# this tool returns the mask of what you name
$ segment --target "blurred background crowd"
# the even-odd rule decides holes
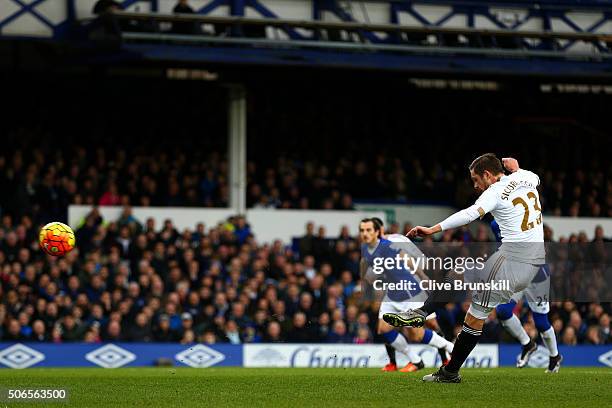
[[[4,211],[18,216],[28,214],[37,220],[65,219],[68,204],[202,207],[226,207],[228,203],[228,162],[223,154],[205,149],[173,150],[122,147],[119,140],[112,150],[99,147],[95,149],[76,144],[67,149],[62,147],[27,150],[16,149],[0,156],[0,190],[6,192],[0,199],[0,206]],[[469,205],[475,198],[466,170],[442,160],[426,160],[406,153],[403,159],[378,150],[365,156],[353,151],[344,151],[328,161],[324,158],[300,159],[281,154],[271,161],[249,160],[247,167],[248,186],[247,206],[253,208],[283,208],[348,210],[354,208],[354,201],[365,202],[446,204],[461,207]],[[570,216],[612,217],[612,165],[594,162],[592,168],[571,172],[546,170],[540,165],[531,169],[539,173],[542,180],[542,200],[545,213]],[[528,169],[530,164],[526,158],[521,165]],[[14,132],[13,138],[24,138],[19,132]]]
[[[305,234],[292,246],[283,246],[279,240],[271,244],[258,245],[246,220],[239,215],[217,225],[196,224],[193,229],[177,231],[170,220],[158,226],[153,219],[139,220],[134,216],[127,205],[118,220],[103,219],[96,208],[86,216],[76,231],[78,248],[63,258],[45,257],[38,247],[37,226],[30,216],[13,217],[5,214],[0,221],[0,339],[5,341],[84,342],[116,341],[204,343],[287,342],[328,342],[365,343],[378,342],[375,329],[378,304],[363,300],[359,278],[360,243],[344,228],[336,235],[328,235],[325,230],[309,222]],[[562,344],[612,344],[609,303],[576,303],[567,301],[553,303],[550,318]],[[468,302],[448,304],[438,320],[450,339],[455,335],[467,310]],[[447,242],[487,242],[491,237],[484,225],[474,234],[466,230],[445,233],[440,239]],[[486,322],[483,340],[492,342],[511,341],[494,316]],[[537,333],[525,304],[519,303],[515,309],[530,335],[536,339]],[[388,233],[401,232],[411,226],[389,225]],[[570,242],[586,242],[585,235],[565,238]],[[607,242],[603,231],[599,230],[595,242]],[[549,239],[554,233],[547,229]]]

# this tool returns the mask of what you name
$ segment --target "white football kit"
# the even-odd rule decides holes
[[[540,265],[545,264],[545,256],[542,214],[537,187],[539,183],[539,177],[531,171],[521,169],[510,175],[501,177],[499,181],[491,185],[483,192],[474,205],[455,214],[440,223],[443,230],[465,225],[490,212],[499,226],[502,238],[502,244],[496,253],[490,256],[482,269],[473,269],[465,272],[465,281],[491,283],[506,281],[506,288],[474,291],[472,297],[471,315],[484,320],[495,306],[506,303],[517,293],[528,287],[539,270]]]

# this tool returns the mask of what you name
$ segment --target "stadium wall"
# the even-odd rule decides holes
[[[401,224],[407,222],[420,225],[431,225],[440,221],[458,210],[450,206],[420,205],[369,204],[356,204],[355,208],[361,211],[381,211],[385,212],[387,222],[397,222]],[[561,236],[567,237],[572,234],[584,232],[589,239],[593,239],[595,227],[601,225],[607,235],[612,234],[612,219],[608,218],[572,217],[563,217],[544,215],[544,223],[550,226],[554,233],[555,240],[558,240]],[[477,228],[475,223],[470,228]]]
[[[449,206],[431,205],[407,205],[385,204],[377,204],[357,203],[354,208],[363,211],[385,211],[387,222],[397,222],[401,224],[408,222],[415,224],[428,225],[438,222],[444,219],[455,212],[455,208]]]
[[[252,230],[256,232],[256,238],[260,243],[271,242],[277,239],[290,245],[292,238],[303,236],[306,223],[312,221],[317,226],[325,226],[328,237],[336,237],[343,225],[347,225],[352,236],[358,235],[358,223],[362,218],[375,216],[381,218],[388,224],[392,222],[431,225],[445,218],[457,210],[451,207],[420,205],[411,205],[359,204],[356,211],[311,210],[261,209],[248,209],[246,215]],[[161,226],[164,220],[171,219],[179,231],[188,228],[193,229],[197,223],[201,222],[208,226],[215,225],[236,214],[230,209],[210,208],[143,207],[132,207],[133,214],[142,224],[149,217],[154,218],[157,226]],[[573,233],[584,232],[589,239],[593,239],[595,226],[602,225],[606,234],[612,233],[612,218],[580,218],[545,216],[544,222],[552,228],[556,240],[563,236],[567,237]],[[92,206],[70,205],[68,212],[68,224],[76,229],[84,218],[92,210]],[[116,221],[124,208],[118,206],[98,207],[105,222]]]
[[[227,366],[260,367],[338,367],[371,368],[382,367],[387,361],[387,355],[383,344],[248,344],[242,345],[220,344],[210,345],[196,344],[112,343],[102,344],[80,343],[0,343],[0,367],[18,369],[33,367],[97,367],[110,368],[164,365],[200,368]],[[514,366],[522,348],[517,345],[479,344],[465,362],[465,367],[483,367]],[[564,356],[563,366],[587,366],[612,367],[612,345],[600,346],[559,346],[560,353]],[[440,365],[439,356],[433,348],[422,345],[411,345],[429,368]],[[528,362],[531,367],[546,367],[548,363],[548,351],[541,345]],[[403,356],[399,356],[398,364],[408,363]]]
[[[287,244],[291,243],[292,238],[304,235],[307,222],[314,222],[316,227],[323,226],[327,229],[327,237],[336,237],[344,225],[348,226],[350,233],[355,237],[358,233],[358,225],[360,220],[367,217],[378,217],[386,221],[386,214],[381,211],[348,211],[312,210],[257,209],[249,209],[246,213],[246,217],[258,242],[262,243],[271,242],[278,239]],[[171,219],[177,229],[181,231],[186,228],[193,229],[197,223],[203,222],[207,227],[226,221],[229,216],[236,215],[232,209],[206,208],[146,207],[132,207],[132,213],[142,224],[151,216],[159,228],[166,219]],[[77,228],[88,213],[92,210],[92,206],[84,206],[70,205],[68,211],[68,222],[71,227]],[[124,209],[119,206],[98,207],[105,222],[116,221]]]

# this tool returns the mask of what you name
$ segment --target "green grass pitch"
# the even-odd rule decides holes
[[[51,369],[0,370],[0,388],[67,387],[70,394],[68,403],[45,404],[41,402],[17,403],[1,401],[0,408],[17,406],[132,407],[280,407],[360,407],[365,406],[396,407],[509,407],[513,406],[557,408],[564,407],[612,407],[612,369],[598,368],[563,368],[555,375],[544,374],[543,369],[526,369],[504,368],[463,370],[463,382],[459,384],[422,383],[421,376],[432,371],[428,369],[415,373],[382,373],[377,369],[312,369],[287,368],[277,369],[221,368],[193,369],[189,368]]]

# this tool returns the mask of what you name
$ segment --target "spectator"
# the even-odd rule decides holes
[[[87,326],[91,326],[94,322],[101,326],[105,326],[108,320],[104,315],[104,310],[102,304],[93,304],[91,307],[91,312],[89,317],[85,323]]]
[[[117,187],[115,183],[111,182],[108,186],[108,188],[102,195],[99,201],[99,206],[115,206],[120,204],[121,200],[120,196],[119,196]]]
[[[153,336],[156,342],[173,342],[178,341],[179,337],[177,333],[170,328],[170,320],[168,316],[164,314],[159,317],[159,321],[157,329],[154,331]]]
[[[324,226],[320,226],[318,229],[318,233],[315,239],[314,244],[313,252],[315,257],[318,261],[323,262],[329,261],[330,255],[330,241],[326,237],[326,230]]]
[[[311,325],[307,325],[306,314],[299,312],[294,315],[293,320],[292,326],[288,333],[287,338],[287,342],[294,343],[307,343],[312,342],[317,340],[317,336],[313,331]]]
[[[193,330],[190,329],[183,332],[183,335],[180,341],[181,344],[191,344],[195,342],[195,335]]]
[[[578,342],[577,335],[576,337],[576,332],[573,326],[568,326],[564,331],[561,337],[561,343],[565,345],[576,345]]]
[[[347,328],[347,333],[353,337],[357,336],[357,331],[361,326],[358,320],[358,313],[359,311],[357,306],[351,303],[346,309],[346,313],[345,320]]]
[[[350,194],[346,193],[342,195],[342,197],[339,209],[344,210],[354,210],[354,208],[352,198]]]
[[[248,225],[244,216],[237,216],[236,219],[236,223],[234,231],[234,235],[236,236],[239,246],[245,243],[247,239],[251,234],[250,226]]]
[[[62,330],[61,325],[58,324],[53,327],[51,336],[53,344],[54,343],[62,343]]]
[[[232,304],[230,320],[234,321],[239,327],[246,327],[250,325],[251,321],[245,313],[245,308],[244,303],[236,302]],[[282,307],[284,308],[284,302],[282,302]],[[277,304],[281,303],[281,302],[277,302]]]
[[[208,330],[206,331],[205,331],[202,337],[202,342],[209,345],[215,344],[217,341],[216,337],[213,331]]]
[[[45,323],[41,320],[35,320],[32,326],[33,331],[31,339],[36,342],[47,342],[49,339],[46,333]]]
[[[32,335],[33,331],[31,326],[30,325],[30,318],[28,314],[24,312],[20,312],[18,320],[21,327],[20,331],[23,339],[30,339]]]
[[[3,341],[21,341],[25,340],[21,331],[21,327],[17,319],[10,319],[8,324],[8,328],[4,335]]]
[[[368,328],[366,327],[359,327],[357,334],[354,339],[352,343],[359,344],[364,344],[371,343],[372,341],[371,334]]]
[[[121,332],[121,327],[118,321],[110,321],[107,327],[106,331],[106,335],[104,336],[104,340],[108,342],[111,342],[122,341],[123,339]]]
[[[185,312],[181,314],[181,325],[180,332],[184,334],[185,332],[193,329],[193,318],[191,314],[186,312]]]
[[[135,342],[150,342],[153,338],[148,318],[145,314],[141,312],[136,316],[135,323],[130,329],[127,334],[125,340]]]
[[[304,313],[307,318],[307,319],[311,319],[313,315],[315,312],[313,309],[313,297],[310,293],[306,292],[301,294],[300,299],[299,306],[299,310],[303,313]]]
[[[345,323],[342,320],[338,320],[333,323],[333,327],[332,331],[328,334],[327,339],[327,343],[351,343],[353,339],[349,336],[347,332]]]
[[[231,320],[230,320],[226,322],[225,329],[224,333],[227,340],[230,344],[241,344],[242,342],[241,336],[239,332],[238,327],[235,321]]]
[[[601,339],[600,334],[599,328],[596,326],[589,326],[586,332],[586,336],[585,337],[588,344],[598,345],[600,344],[604,344],[604,341]]]
[[[138,235],[142,230],[142,226],[138,220],[133,214],[131,206],[127,205],[124,206],[121,214],[117,222],[117,223],[120,228],[126,226],[129,228],[130,232],[134,235]]]
[[[353,281],[353,276],[351,272],[347,270],[343,270],[341,274],[341,278],[340,280],[342,284],[343,290],[343,297],[347,299],[351,297],[356,289],[356,285]]]
[[[576,336],[580,342],[586,334],[587,327],[582,318],[580,314],[577,310],[572,310],[570,314],[568,325],[573,328]]]
[[[281,328],[279,323],[275,321],[270,321],[267,326],[266,334],[264,337],[264,341],[268,343],[279,343],[284,341],[284,340],[281,334]]]
[[[61,330],[62,334],[61,338],[63,342],[72,342],[82,340],[82,329],[77,323],[72,315],[66,315],[63,319],[61,326]]]
[[[85,334],[83,341],[86,343],[99,343],[101,342],[101,338],[99,328],[100,330],[100,324],[97,322],[93,322],[89,329]]]

